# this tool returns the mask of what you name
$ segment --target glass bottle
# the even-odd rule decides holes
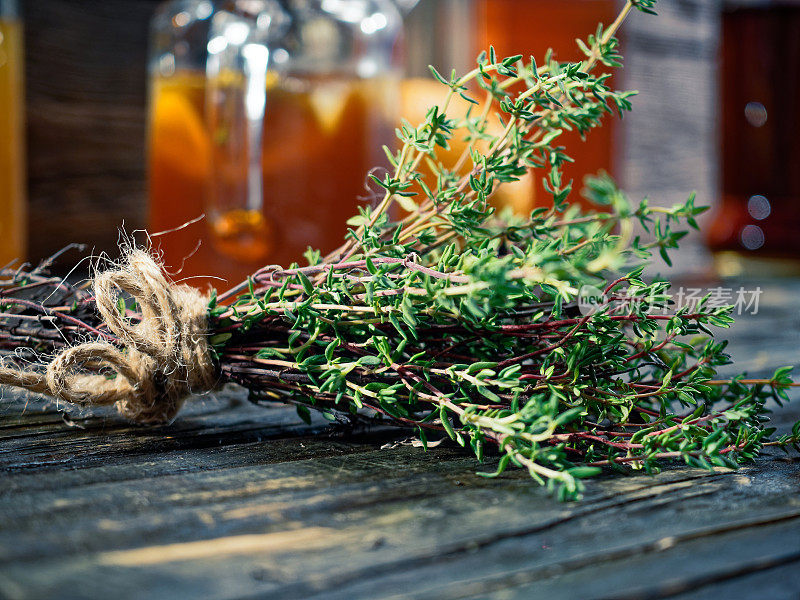
[[[722,276],[799,274],[800,269],[800,147],[797,142],[800,130],[800,3],[784,0],[758,0],[749,2],[729,0],[723,4],[720,90],[722,143],[721,196],[708,229],[708,243],[715,256],[716,267]]]
[[[342,243],[347,221],[370,193],[364,188],[370,168],[385,162],[381,145],[392,145],[400,73],[401,17],[390,0],[240,0],[234,1],[174,0],[161,5],[152,21],[150,71],[149,164],[150,232],[170,231],[154,239],[169,267],[182,268],[181,276],[216,275],[235,282],[263,264],[300,262],[308,245],[328,252]],[[202,221],[181,227],[204,213]]]
[[[24,259],[26,248],[26,210],[24,177],[23,108],[24,104],[23,83],[22,27],[16,0],[0,0],[0,268],[17,259]]]

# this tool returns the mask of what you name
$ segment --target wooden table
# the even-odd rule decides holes
[[[443,444],[426,452],[385,431],[351,432],[301,424],[291,408],[250,406],[234,391],[196,400],[170,428],[131,428],[111,415],[61,415],[51,404],[7,394],[0,410],[0,597],[7,598],[366,598],[389,597],[436,598],[800,598],[800,459],[773,450],[737,472],[706,472],[675,465],[656,476],[610,474],[590,483],[584,501],[560,505],[518,470],[492,481],[474,475],[478,465],[457,447]],[[772,365],[797,364],[800,352],[799,282],[765,285],[758,315],[746,315],[732,332],[732,352],[742,369],[761,375]],[[775,422],[783,428],[800,416],[800,402],[776,412]]]

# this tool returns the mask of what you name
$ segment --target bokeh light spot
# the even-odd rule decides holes
[[[747,120],[749,124],[755,127],[761,127],[766,123],[768,116],[766,108],[761,102],[751,101],[746,106],[744,112]]]
[[[747,206],[749,214],[756,220],[762,220],[767,218],[771,212],[771,206],[769,201],[764,195],[754,195],[749,198]]]
[[[765,241],[765,236],[763,230],[758,225],[746,225],[741,232],[741,242],[744,247],[749,250],[756,250],[762,247]]]

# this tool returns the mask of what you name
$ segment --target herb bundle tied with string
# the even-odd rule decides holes
[[[117,269],[98,274],[91,289],[73,287],[44,273],[5,270],[0,281],[0,381],[80,404],[115,404],[125,416],[144,424],[172,420],[187,395],[232,381],[249,389],[252,398],[295,404],[302,419],[316,409],[333,421],[352,416],[414,428],[424,444],[431,433],[448,436],[492,464],[494,477],[511,465],[527,469],[531,477],[566,499],[579,497],[583,479],[608,468],[657,470],[664,461],[679,459],[699,468],[735,467],[769,445],[798,445],[800,422],[790,434],[771,441],[765,402],[787,400],[788,368],[778,369],[769,380],[718,379],[716,368],[729,362],[724,342],[713,341],[711,329],[731,324],[731,307],[712,307],[707,298],[693,307],[672,307],[666,281],[644,281],[643,268],[654,251],[666,259],[702,209],[691,198],[671,209],[630,202],[605,173],[586,182],[585,197],[597,207],[588,213],[569,201],[572,185],[562,180],[561,167],[571,160],[558,140],[565,130],[587,135],[605,117],[630,110],[632,92],[610,90],[608,71],[622,65],[615,33],[632,10],[653,13],[654,0],[629,0],[614,23],[577,42],[586,57],[582,62],[559,63],[548,54],[540,64],[533,57],[481,55],[474,70],[462,76],[433,74],[441,83],[444,99],[418,127],[404,122],[397,132],[401,150],[387,153],[392,168],[385,177],[370,176],[382,192],[380,201],[353,217],[343,246],[325,256],[309,250],[306,265],[267,266],[225,293],[209,296],[169,282],[156,262],[143,250],[128,250]],[[488,200],[498,187],[521,178],[531,169],[542,175],[553,203],[524,217],[496,213]],[[443,165],[436,155],[458,138],[466,149],[454,165]],[[455,95],[472,104],[466,115],[453,118],[447,112]],[[598,300],[580,311],[579,296],[585,289],[598,290]],[[648,235],[634,236],[637,223]]]

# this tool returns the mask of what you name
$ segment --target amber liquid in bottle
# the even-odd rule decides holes
[[[24,259],[26,234],[26,222],[24,188],[24,165],[22,112],[23,102],[22,77],[22,28],[20,23],[14,20],[5,20],[0,18],[0,267],[18,259]]]
[[[708,232],[709,247],[716,252],[718,270],[724,275],[800,272],[800,145],[797,141],[800,137],[800,6],[774,3],[770,6],[730,9],[723,14],[721,87],[722,165],[721,198]]]
[[[576,61],[584,58],[575,41],[576,36],[584,39],[596,30],[598,23],[610,24],[616,16],[617,3],[613,0],[582,0],[566,2],[562,0],[478,0],[478,37],[479,51],[488,49],[489,45],[493,45],[499,56],[522,54],[525,59],[532,54],[540,65],[548,48],[552,48],[558,61]],[[610,114],[604,120],[602,126],[591,131],[584,142],[576,133],[567,132],[559,138],[559,145],[565,145],[567,154],[576,161],[563,167],[563,182],[573,179],[573,190],[578,191],[583,187],[583,178],[589,174],[595,174],[601,169],[613,173],[612,153],[616,118]],[[535,202],[542,206],[551,197],[542,189],[534,189]],[[581,202],[579,194],[572,192],[570,202]],[[537,173],[536,181],[541,181],[542,173]]]
[[[292,78],[268,83],[261,162],[263,181],[263,207],[259,214],[243,208],[217,210],[208,204],[212,177],[239,179],[245,186],[246,171],[217,157],[214,136],[224,136],[228,133],[208,125],[205,113],[206,78],[203,74],[185,72],[152,82],[149,160],[150,232],[170,231],[205,213],[204,221],[154,238],[168,268],[183,268],[178,277],[218,276],[234,284],[264,264],[286,264],[301,260],[308,246],[327,252],[342,244],[347,221],[364,201],[366,175],[370,168],[381,163],[380,147],[390,139],[391,113],[387,109],[386,90],[392,88],[382,81],[327,78],[323,80]],[[224,290],[226,283],[202,278],[188,281],[199,286],[207,281]]]

